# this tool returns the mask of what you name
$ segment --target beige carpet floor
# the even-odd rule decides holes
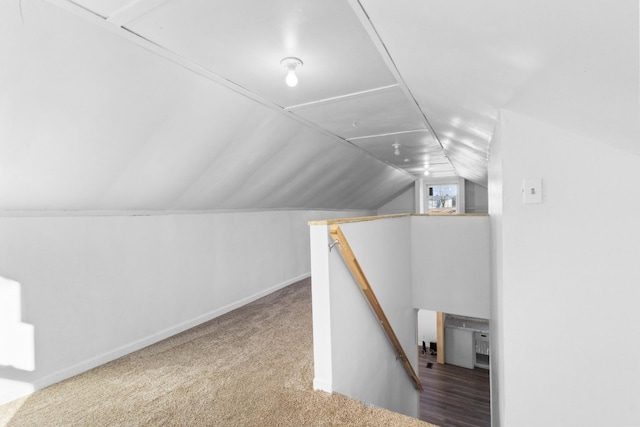
[[[344,396],[312,390],[313,368],[311,301],[310,280],[305,280],[176,336],[0,407],[0,425],[17,426],[346,426],[430,426],[419,420],[381,409],[370,407]]]

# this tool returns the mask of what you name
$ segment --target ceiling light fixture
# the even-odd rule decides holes
[[[303,62],[299,58],[293,57],[286,57],[281,60],[281,65],[288,71],[287,75],[285,79],[286,84],[290,87],[294,87],[298,84],[298,80],[297,76],[295,72],[297,68],[303,65]]]
[[[395,148],[394,153],[396,156],[400,155],[400,151],[399,149],[400,145],[399,143],[395,143],[391,146]]]
[[[430,174],[428,169],[425,167],[424,174],[426,176],[428,176]]]

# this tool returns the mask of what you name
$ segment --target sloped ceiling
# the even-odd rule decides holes
[[[611,145],[640,154],[639,13],[637,0],[606,1],[554,0],[489,0],[424,1],[400,0],[389,2],[377,0],[361,0],[362,5],[407,85],[429,121],[460,176],[481,182],[485,155],[501,108],[513,110]]]
[[[427,168],[433,177],[459,176],[485,186],[487,157],[492,134],[500,109],[512,109],[603,140],[638,154],[638,3],[634,0],[584,2],[576,0],[507,1],[323,0],[216,1],[204,0],[19,0],[0,3],[0,210],[182,210],[308,208],[376,208],[407,187]],[[286,72],[279,61],[288,55],[302,58],[298,87],[290,88],[283,83]],[[391,144],[399,144],[398,156]]]

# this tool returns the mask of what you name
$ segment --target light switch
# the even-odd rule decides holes
[[[526,204],[542,203],[542,179],[524,179],[523,182],[522,193],[523,191],[523,203]]]

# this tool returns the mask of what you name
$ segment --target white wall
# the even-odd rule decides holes
[[[492,348],[492,356],[499,355],[498,369],[493,370],[499,390],[499,414],[494,413],[494,425],[534,427],[542,418],[549,426],[635,426],[640,425],[640,342],[633,333],[640,322],[640,312],[637,307],[640,296],[640,228],[637,223],[640,203],[640,157],[509,112],[503,112],[499,126],[499,137],[492,142],[490,180],[495,264],[494,287],[497,295],[493,301],[492,347],[495,342],[497,325],[499,348]],[[521,183],[524,178],[542,178],[543,204],[521,204]]]
[[[326,225],[313,225],[311,229],[313,249],[312,254],[315,371],[314,388],[340,393],[365,402],[414,417],[418,416],[418,394],[411,379],[402,365],[357,284],[352,277],[336,248],[329,253]],[[387,317],[417,373],[416,313],[411,303],[410,245],[409,247],[410,217],[387,219],[345,224],[341,226]]]
[[[332,291],[330,274],[329,247],[331,242],[328,225],[310,225],[310,243],[312,286],[313,343],[314,349],[314,377],[313,384],[314,390],[322,390],[328,392],[333,392],[332,331],[331,295]]]
[[[424,340],[428,349],[430,342],[437,342],[437,313],[438,312],[424,309],[420,309],[418,312],[418,345],[421,346]]]
[[[490,288],[490,313],[491,317],[490,328],[490,344],[491,348],[490,367],[491,418],[492,426],[498,427],[503,425],[501,415],[504,405],[504,386],[505,372],[502,357],[504,352],[503,317],[503,249],[502,218],[503,210],[502,181],[503,177],[502,164],[502,126],[496,126],[491,142],[491,152],[488,164],[488,191],[489,203],[491,262],[490,275],[491,279]]]
[[[382,215],[404,213],[413,213],[416,211],[415,204],[415,195],[414,197],[415,190],[413,186],[408,189],[396,197],[379,208],[378,207],[377,214]]]
[[[490,281],[489,216],[415,216],[411,218],[412,229],[411,233],[413,298],[414,307],[424,309],[487,319],[490,318]]]
[[[359,262],[411,361],[416,367],[417,359],[416,347],[424,338],[426,342],[437,341],[435,310],[489,319],[489,218],[485,216],[408,216],[397,218],[340,224]],[[337,249],[329,251],[328,225],[311,225],[314,334],[314,388],[344,394],[359,400],[417,417],[417,398],[412,383],[399,362],[395,360],[395,354],[361,292],[341,258]],[[431,309],[419,316],[415,309]]]
[[[21,284],[22,322],[33,326],[35,334],[35,369],[31,371],[0,365],[0,398],[6,402],[25,392],[51,384],[133,351],[219,315],[309,275],[310,271],[308,221],[319,218],[357,216],[367,212],[293,211],[139,216],[11,217],[0,217],[0,276]],[[2,342],[0,347],[13,344]]]
[[[465,213],[488,213],[488,192],[487,187],[482,186],[473,182],[465,180]]]

